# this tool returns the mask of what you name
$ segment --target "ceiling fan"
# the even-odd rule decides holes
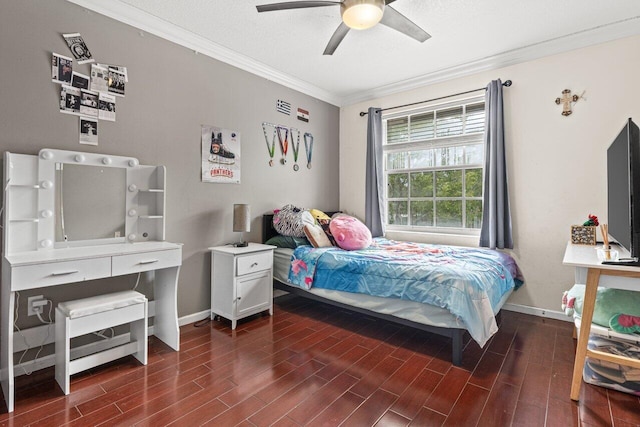
[[[342,1],[292,1],[260,5],[256,6],[258,12],[265,12],[292,9],[333,6],[339,5],[341,9],[342,22],[335,31],[324,51],[323,55],[332,55],[347,34],[350,29],[367,29],[379,23],[398,31],[420,42],[424,42],[431,37],[429,34],[403,15],[388,5],[396,0],[344,0]]]

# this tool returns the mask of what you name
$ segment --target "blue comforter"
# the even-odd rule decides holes
[[[300,246],[293,252],[288,282],[308,289],[313,287],[365,294],[382,297],[399,298],[434,305],[448,310],[463,322],[473,338],[482,346],[497,330],[495,314],[504,295],[522,284],[522,278],[516,263],[509,255],[494,250],[400,242],[377,237],[369,248],[358,251],[347,251],[336,248],[313,248],[309,246]]]

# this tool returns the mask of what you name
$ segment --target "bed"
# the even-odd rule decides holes
[[[484,345],[497,330],[496,316],[515,288],[522,284],[521,276],[513,258],[495,251],[490,251],[492,256],[498,254],[501,259],[509,259],[513,264],[501,284],[502,290],[493,292],[489,305],[485,304],[479,313],[468,313],[473,320],[457,311],[453,314],[447,304],[437,298],[431,303],[427,303],[405,299],[403,295],[386,295],[386,285],[394,280],[384,276],[397,267],[388,265],[397,261],[384,259],[388,255],[374,257],[383,258],[377,268],[382,268],[385,272],[376,278],[363,278],[354,267],[337,267],[337,259],[362,256],[355,251],[344,251],[333,248],[323,248],[316,250],[309,247],[301,247],[297,249],[287,248],[277,248],[274,254],[274,288],[336,306],[451,338],[452,363],[458,367],[462,361],[463,337],[467,330],[480,345]],[[316,271],[318,282],[309,287],[298,282],[292,272],[292,257],[295,253],[297,258],[312,254],[321,266]],[[278,235],[272,224],[274,215],[263,215],[263,242]],[[385,292],[369,295],[353,289],[363,283],[368,288],[383,288]],[[333,289],[321,280],[328,274],[340,283]],[[374,239],[374,245],[391,245],[399,243],[382,239]],[[333,273],[345,275],[344,280],[337,280]],[[427,263],[422,262],[419,268],[425,268]],[[472,275],[484,274],[473,270]],[[410,244],[423,249],[424,245]],[[480,249],[473,249],[477,252],[488,252]],[[475,304],[475,298],[468,298],[473,304]],[[441,247],[447,250],[453,247]]]

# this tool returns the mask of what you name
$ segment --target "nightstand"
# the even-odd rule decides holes
[[[236,328],[237,320],[268,310],[271,316],[273,312],[273,251],[276,246],[253,243],[249,243],[248,247],[236,247],[229,245],[224,246],[210,247],[212,259],[211,264],[211,319],[216,315],[232,320],[232,329]]]

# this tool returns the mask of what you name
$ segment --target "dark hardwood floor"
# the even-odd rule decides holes
[[[450,365],[450,345],[447,339],[287,295],[276,300],[274,317],[260,316],[244,321],[232,332],[228,321],[212,322],[200,327],[188,325],[181,328],[181,352],[174,352],[153,337],[150,341],[148,366],[141,366],[131,357],[73,376],[70,395],[64,396],[54,381],[52,368],[17,378],[16,408],[13,414],[0,413],[0,425],[37,426],[83,425],[276,426],[441,426],[640,426],[640,398],[583,383],[580,404],[569,399],[574,350],[571,324],[504,311],[500,330],[483,350],[468,340],[461,368]]]

